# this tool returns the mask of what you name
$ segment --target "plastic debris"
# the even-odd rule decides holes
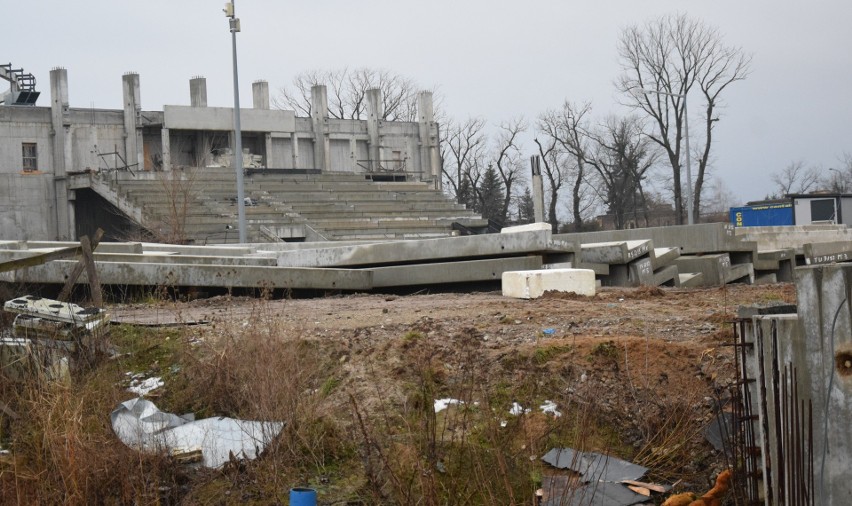
[[[545,414],[550,414],[557,418],[561,417],[562,413],[557,409],[558,407],[556,403],[549,400],[545,400],[543,404],[539,407],[541,411]]]
[[[509,411],[510,414],[514,416],[518,416],[525,413],[529,413],[531,410],[527,408],[523,408],[523,406],[516,402],[513,402],[511,407]]]
[[[582,475],[584,481],[589,482],[605,481],[618,482],[625,480],[638,480],[648,472],[647,468],[611,456],[593,452],[582,452],[567,448],[554,448],[541,458],[544,462],[561,469],[570,469]]]
[[[453,405],[464,404],[464,402],[456,399],[448,398],[444,398],[442,399],[438,399],[434,401],[434,407],[435,413],[445,410],[449,405]]]
[[[181,416],[160,411],[155,404],[145,399],[136,398],[121,403],[111,414],[112,428],[119,439],[128,446],[146,452],[160,452],[165,450],[180,460],[194,461],[200,460],[205,467],[218,468],[233,458],[251,460],[257,457],[263,450],[282,430],[284,422],[247,421],[223,417],[214,417],[195,421],[192,415]]]
[[[144,396],[156,389],[164,385],[163,380],[159,377],[152,377],[140,381],[139,379],[133,379],[130,385],[126,390],[139,396]]]

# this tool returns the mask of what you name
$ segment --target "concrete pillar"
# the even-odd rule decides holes
[[[269,110],[270,108],[269,86],[267,81],[259,80],[252,83],[253,103],[253,108],[256,109]]]
[[[144,160],[144,155],[142,137],[142,131],[140,121],[141,112],[140,83],[139,74],[130,72],[124,75],[123,80],[125,153],[125,159],[128,165],[135,170],[141,170],[145,167]]]
[[[327,90],[325,85],[316,85],[311,88],[311,97],[312,103],[311,108],[312,124],[314,136],[314,168],[318,169],[325,172],[330,170],[330,144],[327,130],[328,122],[328,113]]]
[[[71,138],[70,127],[67,70],[62,68],[56,68],[50,71],[51,99],[52,144],[53,180],[53,197],[49,203],[49,207],[53,207],[55,216],[49,218],[52,223],[49,228],[57,240],[71,240],[73,236],[72,222],[73,207],[69,204],[67,178],[67,173],[72,161],[69,155]]]
[[[207,93],[206,78],[201,76],[196,76],[190,80],[190,99],[192,107],[207,107]]]
[[[162,151],[162,171],[171,171],[170,146],[170,134],[169,129],[165,128],[161,129]]]
[[[432,179],[436,189],[442,189],[442,183],[440,157],[438,151],[437,126],[434,121],[433,96],[432,91],[421,91],[418,96],[418,115],[420,139],[420,161],[422,174],[426,174]],[[433,136],[433,127],[436,133]]]
[[[272,160],[273,146],[273,142],[271,133],[267,132],[265,135],[265,147],[264,158],[263,162],[265,167],[269,169],[272,165],[271,160]]]
[[[354,135],[349,139],[350,148],[351,168],[352,172],[358,172],[357,147],[357,140]]]
[[[543,184],[540,165],[540,156],[536,155],[531,157],[532,181],[532,192],[534,211],[534,219],[536,223],[541,223],[545,222],[544,213],[544,199]]]
[[[380,132],[383,113],[382,93],[380,89],[370,89],[366,91],[367,107],[368,146],[369,160],[370,158],[369,169],[375,171],[380,169],[382,156],[381,136]]]
[[[296,169],[300,168],[299,163],[299,143],[297,134],[295,131],[291,133],[292,159],[292,168]]]

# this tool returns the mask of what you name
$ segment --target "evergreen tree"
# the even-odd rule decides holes
[[[533,197],[528,186],[524,193],[520,198],[518,204],[518,220],[520,224],[535,223],[535,214]]]
[[[493,165],[489,165],[483,176],[482,181],[478,190],[479,209],[477,211],[485,218],[492,220],[502,226],[506,220],[506,216],[503,215],[503,203],[504,195],[503,184],[496,170]]]

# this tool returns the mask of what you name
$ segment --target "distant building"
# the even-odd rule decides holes
[[[821,192],[815,192],[806,194],[788,194],[786,198],[762,201],[750,202],[745,206],[730,209],[730,222],[736,227],[763,226],[805,225],[814,224],[852,224],[852,194],[848,194]]]
[[[55,69],[50,72],[50,106],[20,105],[20,93],[4,95],[13,98],[0,105],[0,240],[75,240],[78,190],[74,175],[93,171],[116,170],[143,171],[169,171],[182,167],[229,166],[233,155],[233,109],[207,106],[206,80],[200,77],[190,80],[190,106],[166,105],[162,111],[142,110],[139,74],[129,73],[122,76],[123,108],[116,109],[72,108],[69,104],[67,70]],[[379,90],[367,91],[368,120],[348,120],[329,118],[325,86],[312,88],[312,117],[297,117],[293,111],[270,110],[268,83],[261,81],[253,83],[253,108],[240,110],[244,167],[290,171],[373,173],[378,178],[392,174],[416,181],[426,181],[439,189],[441,179],[437,125],[433,119],[432,94],[424,91],[419,96],[418,122],[392,122],[382,120],[382,98]]]

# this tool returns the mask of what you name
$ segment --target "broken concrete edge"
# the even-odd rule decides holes
[[[596,283],[594,270],[586,269],[544,269],[540,270],[514,271],[504,272],[501,280],[503,296],[508,297],[526,299],[540,298],[545,292],[554,291],[568,293],[574,293],[584,296],[594,296],[596,292]]]

